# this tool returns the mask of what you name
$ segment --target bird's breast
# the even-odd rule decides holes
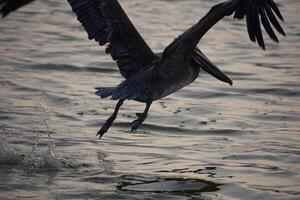
[[[157,80],[155,80],[153,94],[154,100],[156,100],[162,98],[171,94],[175,92],[192,83],[197,77],[199,73],[199,69],[194,69],[189,67],[184,70],[183,71],[180,75],[172,78],[160,78]]]

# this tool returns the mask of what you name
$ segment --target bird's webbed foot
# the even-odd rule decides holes
[[[115,116],[111,116],[102,127],[99,131],[98,130],[97,137],[98,135],[100,140],[104,134],[108,131],[114,121],[116,117]]]
[[[151,101],[146,103],[146,107],[143,113],[136,113],[136,114],[138,118],[138,119],[133,121],[132,124],[131,132],[136,131],[140,125],[144,122],[147,117],[147,114],[152,103]]]
[[[133,132],[137,130],[140,125],[144,122],[147,117],[147,113],[136,113],[136,114],[138,118],[138,119],[133,121],[132,124],[131,132]]]

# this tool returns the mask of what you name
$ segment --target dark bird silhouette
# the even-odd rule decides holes
[[[35,0],[0,0],[0,14],[3,18],[7,16],[10,12],[14,11],[27,4],[34,1]]]
[[[260,23],[262,23],[267,33],[273,41],[279,41],[271,26],[272,25],[280,34],[285,35],[283,30],[277,19],[284,20],[276,4],[271,0],[231,0],[213,6],[210,10],[199,22],[192,26],[176,39],[164,50],[162,54],[155,54],[146,43],[131,22],[117,0],[68,0],[74,12],[88,34],[88,39],[93,39],[101,45],[107,45],[106,53],[110,54],[118,66],[121,74],[126,79],[115,87],[102,87],[96,88],[95,94],[103,98],[109,97],[113,100],[119,100],[113,113],[107,120],[97,134],[101,138],[108,130],[116,118],[119,110],[125,100],[133,100],[145,103],[146,107],[143,113],[137,113],[138,119],[132,122],[132,131],[136,130],[145,120],[152,102],[171,94],[189,84],[193,82],[197,77],[201,68],[213,76],[221,81],[226,82],[232,85],[232,81],[220,70],[197,48],[197,44],[210,28],[226,16],[232,15],[237,19],[241,19],[246,18],[248,33],[251,40],[258,43],[261,48],[265,50],[265,46]]]

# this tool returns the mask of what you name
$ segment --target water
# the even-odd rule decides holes
[[[233,88],[205,74],[201,74],[196,82],[176,93],[153,104],[146,122],[136,134],[129,133],[131,121],[135,120],[135,113],[143,110],[145,105],[135,102],[126,102],[122,108],[119,117],[114,125],[100,142],[94,135],[112,112],[116,102],[100,99],[93,94],[95,86],[114,86],[122,80],[114,63],[95,42],[89,41],[66,2],[57,0],[36,2],[0,22],[0,83],[1,87],[0,106],[0,199],[176,199],[300,199],[300,88],[300,70],[299,66],[300,38],[299,2],[294,0],[278,0],[285,19],[284,27],[288,36],[281,39],[279,46],[267,39],[267,51],[263,52],[254,44],[249,41],[244,23],[229,19],[225,19],[206,35],[199,45],[209,58],[227,73],[234,81]],[[192,0],[183,1],[151,0],[122,0],[122,5],[150,46],[157,52],[162,51],[175,37],[205,14],[211,6],[220,1]]]

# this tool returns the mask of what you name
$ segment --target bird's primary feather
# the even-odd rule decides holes
[[[120,5],[117,0],[68,0],[73,10],[76,14],[79,20],[87,32],[90,39],[93,39],[101,45],[107,44],[106,52],[110,54],[117,63],[121,73],[126,78],[128,78],[137,72],[142,68],[146,68],[158,59],[158,58],[152,51],[140,35]]]
[[[3,18],[7,16],[10,12],[14,11],[27,4],[34,1],[35,0],[0,0],[0,14]]]

